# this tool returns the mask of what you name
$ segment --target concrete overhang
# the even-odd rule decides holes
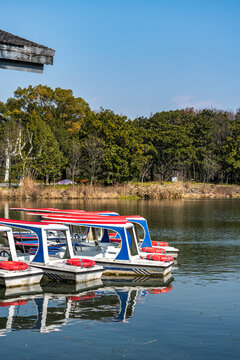
[[[44,65],[52,65],[55,52],[54,50],[17,36],[4,31],[0,30],[0,68],[5,69],[25,71],[39,73],[43,72]]]

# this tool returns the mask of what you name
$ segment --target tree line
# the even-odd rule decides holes
[[[26,88],[18,88],[12,97],[5,102],[0,102],[0,146],[1,176],[4,181],[9,182],[14,178],[22,181],[27,174],[44,183],[70,177],[74,181],[87,181],[91,184],[96,182],[104,184],[111,184],[129,181],[169,181],[173,176],[177,176],[179,180],[191,180],[204,182],[227,183],[235,183],[240,181],[240,110],[235,113],[213,109],[196,110],[189,108],[179,110],[158,112],[147,117],[141,117],[131,120],[110,110],[101,109],[96,112],[82,98],[74,96],[71,90],[58,88],[54,90],[47,86],[39,85]]]

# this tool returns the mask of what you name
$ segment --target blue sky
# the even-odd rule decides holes
[[[56,52],[53,66],[45,66],[44,74],[39,74],[0,70],[0,101],[6,101],[18,86],[25,87],[29,85],[46,84],[53,88],[58,87],[72,89],[75,96],[79,96],[88,102],[94,111],[102,107],[127,116],[132,119],[138,116],[147,116],[158,111],[181,108],[192,106],[196,108],[213,107],[234,111],[240,107],[240,48],[239,44],[240,32],[240,0],[234,0],[125,0],[43,0],[39,2],[25,0],[19,1],[13,0],[1,2],[1,29],[53,48]]]

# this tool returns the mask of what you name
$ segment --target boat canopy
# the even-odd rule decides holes
[[[114,231],[120,235],[121,241],[121,247],[119,252],[116,257],[116,260],[130,260],[132,256],[139,255],[136,233],[135,230],[134,225],[126,220],[122,220],[114,221],[113,219],[109,220],[106,220],[105,217],[101,219],[87,219],[65,218],[63,217],[50,219],[50,216],[48,216],[44,222],[50,222],[59,223],[67,225],[72,225],[84,227],[88,227],[102,229],[104,230],[103,235],[102,242],[110,242],[109,236],[108,234],[108,230]]]
[[[75,210],[69,209],[65,210],[50,208],[10,208],[13,209],[18,210],[28,211],[28,214],[35,215],[43,216],[44,213],[44,218],[51,216],[51,218],[55,218],[59,217],[59,214],[64,214],[64,217],[78,218],[81,217],[89,217],[92,219],[93,216],[96,219],[104,215],[105,217],[110,216],[115,216],[114,221],[115,219],[122,220],[126,220],[132,223],[140,225],[144,231],[144,237],[142,242],[141,247],[152,247],[151,239],[150,234],[148,227],[147,220],[143,217],[139,215],[135,215],[119,216],[119,214],[114,212],[88,212],[83,210],[73,209]]]
[[[141,216],[137,215],[131,215],[127,216],[115,216],[113,217],[105,216],[103,220],[116,222],[127,221],[131,222],[131,223],[140,225],[144,231],[144,236],[143,241],[141,245],[141,247],[152,247],[151,239],[150,234],[147,223],[147,220]],[[76,219],[78,220],[89,219],[91,222],[93,218],[96,222],[98,222],[96,221],[102,222],[102,216],[100,215],[96,215],[94,216],[86,212],[80,213],[78,215],[68,214],[61,215],[56,213],[47,214],[39,213],[35,212],[37,213],[27,213],[33,215],[38,215],[45,219],[62,219],[60,220],[69,219]],[[103,242],[107,242],[105,237],[103,241]]]
[[[65,256],[72,258],[74,256],[72,244],[70,234],[69,228],[67,226],[60,224],[46,224],[39,222],[33,222],[17,220],[8,219],[0,218],[0,224],[5,225],[11,226],[11,227],[33,231],[37,235],[38,239],[38,248],[36,253],[32,261],[33,262],[37,262],[45,264],[49,262],[48,248],[47,239],[47,231],[51,230],[64,231],[66,232],[67,248]]]

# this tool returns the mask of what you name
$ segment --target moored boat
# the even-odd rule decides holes
[[[72,263],[71,259],[74,255],[69,228],[66,226],[58,224],[45,224],[37,222],[29,222],[17,220],[5,219],[0,219],[0,224],[35,232],[38,238],[38,247],[36,252],[32,255],[27,253],[21,254],[17,257],[16,250],[14,256],[19,261],[23,261],[32,267],[44,270],[44,275],[51,279],[60,280],[65,280],[77,282],[83,282],[101,278],[103,268],[92,261],[92,262],[87,261],[87,262],[81,261],[85,259],[79,259],[79,263]],[[64,253],[62,254],[63,258],[57,256],[58,251],[49,255],[47,239],[47,231],[59,231],[63,232],[66,238],[66,243],[67,245]],[[11,253],[12,255],[12,251],[10,247]]]
[[[37,269],[29,265],[25,262],[19,261],[17,254],[13,237],[12,228],[4,226],[0,226],[0,231],[6,233],[9,247],[10,251],[10,259],[7,260],[5,256],[0,258],[0,285],[7,287],[12,287],[27,286],[39,283],[43,275],[43,271],[41,269]]]
[[[103,236],[100,245],[98,243],[93,246],[89,246],[88,248],[80,246],[77,251],[75,251],[76,256],[82,255],[85,258],[94,260],[98,264],[103,266],[105,270],[104,274],[130,275],[151,276],[165,276],[171,272],[173,263],[172,259],[160,258],[151,258],[146,254],[140,253],[139,249],[134,225],[130,222],[126,220],[122,220],[118,217],[105,217],[94,219],[88,218],[71,218],[62,216],[58,218],[47,218],[48,222],[52,222],[83,227],[89,227],[103,230]],[[117,232],[121,238],[120,248],[109,245],[109,238],[107,235],[109,230]],[[107,243],[107,247],[103,245]]]
[[[35,210],[24,208],[24,211],[30,211],[28,214],[37,215],[41,218],[50,219],[52,220],[57,219],[68,219],[66,218],[75,219],[92,219],[99,220],[103,215],[106,219],[109,215],[115,220],[124,221],[128,221],[135,225],[135,231],[137,235],[137,240],[139,244],[140,251],[142,251],[142,248],[151,247],[161,249],[163,249],[163,253],[168,256],[172,256],[175,260],[178,257],[179,251],[176,247],[170,246],[167,242],[159,241],[152,241],[148,227],[147,220],[141,216],[137,215],[120,216],[116,213],[112,212],[89,212],[81,210],[62,210],[56,209],[56,212],[52,209],[46,212],[45,209],[33,209]],[[137,229],[137,225],[141,227],[144,233],[143,239],[139,239]],[[117,237],[113,238],[114,233],[112,233],[110,243],[119,242],[119,236],[117,233]],[[95,237],[93,240],[97,240]]]

